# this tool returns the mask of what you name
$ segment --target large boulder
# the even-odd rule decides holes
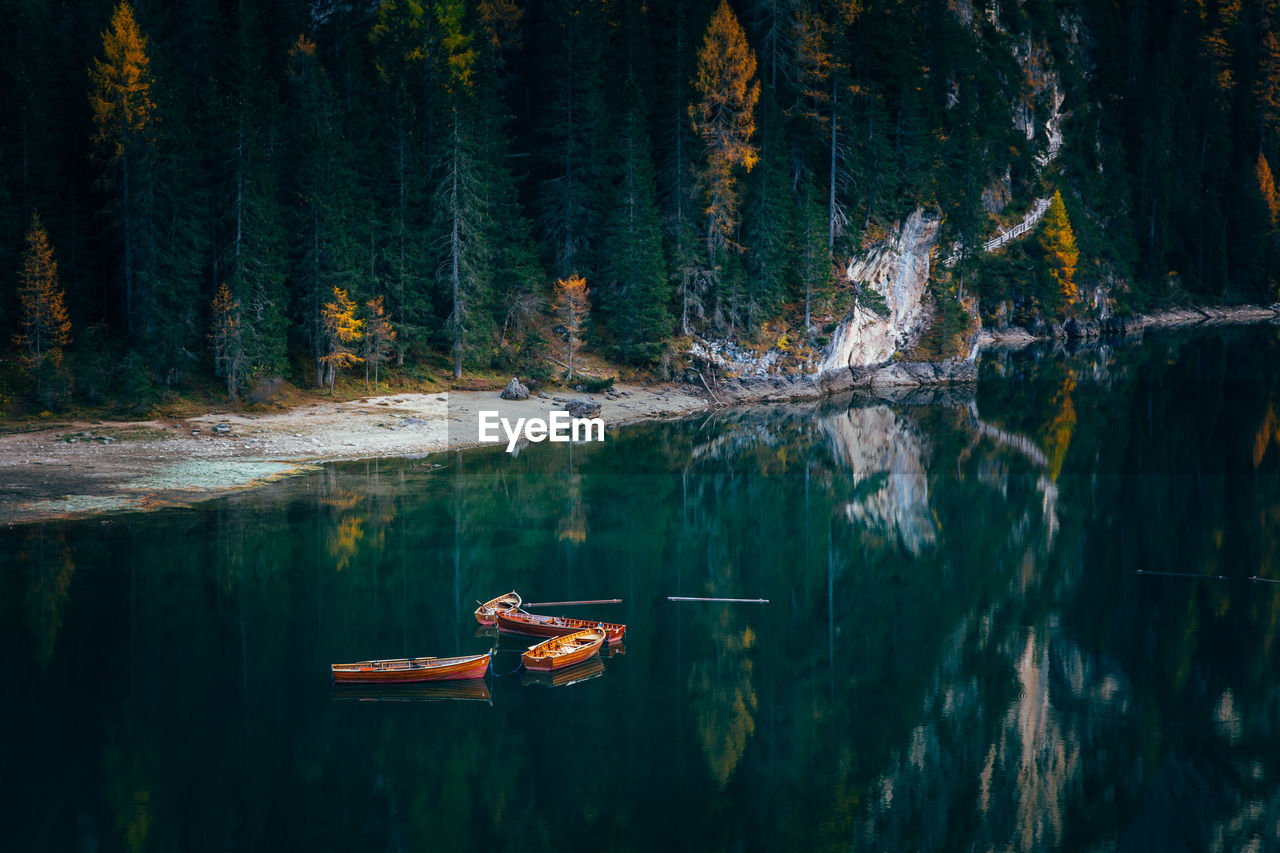
[[[566,411],[576,418],[592,418],[599,417],[601,410],[600,403],[579,398],[575,398],[570,400],[565,406]]]
[[[510,400],[525,400],[529,398],[529,389],[519,381],[518,377],[512,377],[505,389],[500,394],[501,399]]]

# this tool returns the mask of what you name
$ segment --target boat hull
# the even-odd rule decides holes
[[[497,625],[500,632],[545,637],[565,636],[589,628],[601,627],[606,631],[608,645],[612,646],[623,643],[626,626],[621,624],[516,612],[497,613]]]
[[[447,658],[425,658],[366,661],[349,664],[331,664],[332,681],[339,684],[392,684],[430,681],[461,680],[482,678],[489,669],[490,653],[481,655]]]
[[[487,601],[475,610],[475,617],[478,623],[483,626],[491,626],[496,624],[496,617],[499,612],[518,609],[521,603],[521,597],[513,590],[512,592]]]
[[[522,663],[525,669],[533,673],[558,671],[573,667],[599,655],[606,638],[605,632],[589,628],[569,635],[554,637],[531,648],[522,655]],[[594,638],[570,651],[552,654],[547,651],[580,634],[585,635],[595,634]]]

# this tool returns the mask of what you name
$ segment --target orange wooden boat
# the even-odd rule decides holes
[[[606,629],[593,626],[564,636],[557,636],[531,647],[520,657],[526,670],[540,672],[564,669],[581,663],[598,654],[607,637]]]
[[[512,610],[518,610],[522,602],[521,597],[514,591],[490,600],[479,606],[474,613],[479,625],[494,625],[497,612]]]
[[[378,660],[330,665],[334,683],[351,684],[357,683],[372,684],[382,684],[483,678],[489,667],[491,652],[479,655],[444,658],[432,657]]]
[[[589,628],[599,627],[604,629],[607,635],[609,645],[622,643],[627,626],[620,624],[528,613],[523,611],[515,610],[497,613],[497,624],[500,632],[549,637],[568,635]]]

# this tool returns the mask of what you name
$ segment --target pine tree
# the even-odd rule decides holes
[[[1060,191],[1056,191],[1044,216],[1040,237],[1040,245],[1044,253],[1050,276],[1056,285],[1058,295],[1068,309],[1079,298],[1074,276],[1079,254],[1075,236],[1070,224]]]
[[[273,144],[283,131],[275,116],[280,112],[276,86],[262,83],[266,36],[252,0],[240,0],[237,10],[238,29],[234,37],[231,79],[219,117],[223,135],[222,150],[226,152],[223,191],[217,200],[222,226],[215,266],[215,279],[226,284],[234,302],[239,306],[240,341],[243,348],[243,364],[233,396],[260,380],[282,376],[287,367],[288,294],[286,288],[288,265],[285,214],[279,199],[277,176],[280,164]]]
[[[94,137],[104,185],[112,191],[111,209],[120,235],[126,324],[133,347],[152,374],[168,388],[193,361],[199,335],[197,327],[198,284],[207,244],[206,201],[199,189],[199,173],[195,163],[195,147],[182,120],[165,125],[151,72],[147,38],[143,36],[127,2],[115,9],[110,28],[103,34],[103,55],[90,70]],[[164,102],[172,110],[172,98]]]
[[[751,141],[755,128],[754,110],[759,97],[760,85],[755,79],[756,59],[736,18],[726,0],[722,0],[709,23],[699,55],[695,87],[699,99],[688,107],[692,125],[705,145],[705,162],[699,174],[699,185],[706,201],[706,266],[713,284],[718,283],[720,258],[725,251],[739,249],[732,238],[739,223],[740,198],[736,183],[736,168],[741,167],[749,172],[758,160],[758,151]]]
[[[539,223],[543,242],[557,277],[577,272],[595,274],[597,241],[604,206],[602,170],[605,110],[602,25],[599,19],[600,3],[587,0],[560,0],[550,21],[554,32],[546,37],[554,40],[560,49],[547,55],[549,66],[542,76],[555,83],[547,98],[550,105],[542,130],[548,180],[544,181],[539,196]]]
[[[573,378],[573,360],[581,341],[581,332],[589,310],[587,284],[584,278],[576,274],[556,281],[553,308],[566,330],[566,350],[567,372],[566,381],[571,382]]]
[[[465,25],[463,4],[449,0],[435,6],[436,25],[442,48],[436,60],[438,83],[445,110],[445,125],[437,163],[438,180],[433,198],[437,216],[436,230],[443,248],[437,281],[450,309],[443,328],[448,337],[455,379],[461,377],[464,366],[492,336],[492,312],[495,283],[494,179],[500,166],[490,163],[494,150],[483,137],[484,126],[478,103],[475,75],[476,50],[472,46],[472,37]]]
[[[696,143],[690,128],[686,88],[692,71],[691,45],[693,41],[683,3],[676,3],[667,8],[667,15],[656,27],[670,36],[661,43],[666,49],[662,57],[665,63],[663,77],[669,84],[658,89],[663,100],[660,110],[659,131],[655,137],[660,162],[659,185],[665,242],[671,270],[670,275],[678,307],[678,325],[681,335],[691,334],[694,323],[706,316],[702,298],[707,288],[704,266],[699,257],[698,218],[695,202],[694,160]]]
[[[299,204],[295,209],[295,265],[293,276],[298,312],[314,363],[316,385],[332,385],[332,371],[326,365],[327,341],[323,326],[324,298],[337,286],[349,287],[362,277],[355,249],[355,187],[350,165],[350,150],[344,138],[338,104],[328,76],[320,62],[314,42],[300,35],[290,51],[290,81],[294,105],[295,183]]]
[[[376,51],[375,62],[386,102],[383,109],[389,116],[384,174],[385,192],[381,205],[389,220],[389,242],[385,275],[389,309],[396,331],[396,360],[402,364],[407,350],[425,349],[432,320],[430,226],[430,160],[427,149],[431,141],[432,117],[437,104],[428,84],[436,35],[430,10],[422,4],[408,0],[383,0],[378,11],[378,21],[369,35]]]
[[[361,348],[361,355],[365,365],[365,390],[369,390],[369,367],[374,369],[374,384],[376,389],[378,378],[378,367],[386,362],[392,351],[392,347],[396,338],[396,332],[392,326],[384,305],[384,298],[380,296],[366,302],[367,313]]]
[[[670,291],[662,244],[661,226],[657,210],[656,185],[640,90],[633,79],[628,87],[628,106],[616,133],[618,176],[611,198],[604,239],[604,284],[599,287],[598,303],[615,338],[618,355],[629,361],[652,362],[660,355],[664,340],[670,334],[673,322],[668,306]]]
[[[63,347],[69,344],[71,326],[63,292],[58,275],[58,268],[47,233],[38,215],[34,215],[26,237],[26,247],[18,284],[18,295],[21,307],[20,332],[15,338],[14,344],[25,351],[25,360],[36,380],[37,397],[43,401],[45,367],[47,363],[57,366],[61,363]]]
[[[832,280],[832,268],[827,240],[827,220],[819,191],[812,176],[804,175],[800,181],[797,202],[799,224],[798,235],[798,270],[803,292],[805,331],[811,330],[813,326],[812,317],[815,309],[822,305],[830,295]]]
[[[238,400],[240,387],[244,378],[245,364],[245,354],[240,301],[234,297],[225,281],[219,286],[211,306],[212,323],[209,337],[213,346],[215,374],[226,377],[228,397],[234,402]]]
[[[740,322],[749,329],[757,328],[775,313],[784,300],[789,267],[794,253],[796,210],[787,170],[788,148],[781,116],[774,103],[772,93],[766,93],[761,112],[761,161],[753,173],[745,208],[744,229],[746,247],[745,262],[747,272],[745,297]]]
[[[1271,29],[1269,20],[1262,38],[1261,57],[1256,93],[1259,110],[1259,125],[1258,150],[1260,154],[1265,150],[1275,150],[1267,148],[1268,144],[1274,145],[1276,132],[1280,127],[1280,37]]]
[[[360,340],[365,321],[356,317],[356,305],[342,288],[333,287],[334,301],[325,303],[321,313],[322,331],[325,349],[320,359],[325,371],[325,380],[332,394],[334,389],[337,370],[360,363],[361,359],[350,346]]]

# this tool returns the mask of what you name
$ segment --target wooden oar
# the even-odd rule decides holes
[[[1159,571],[1147,570],[1138,569],[1134,572],[1139,575],[1148,575],[1168,577],[1179,577],[1192,579],[1213,580],[1227,580],[1228,576],[1218,575],[1205,575],[1190,573]]]
[[[623,599],[608,599],[606,600],[591,600],[561,601],[541,602],[535,603],[527,602],[522,605],[525,607],[567,606],[602,604],[618,604],[622,603]]]
[[[713,597],[691,597],[669,596],[667,600],[672,601],[705,602],[751,603],[769,603],[768,599],[727,598]]]

